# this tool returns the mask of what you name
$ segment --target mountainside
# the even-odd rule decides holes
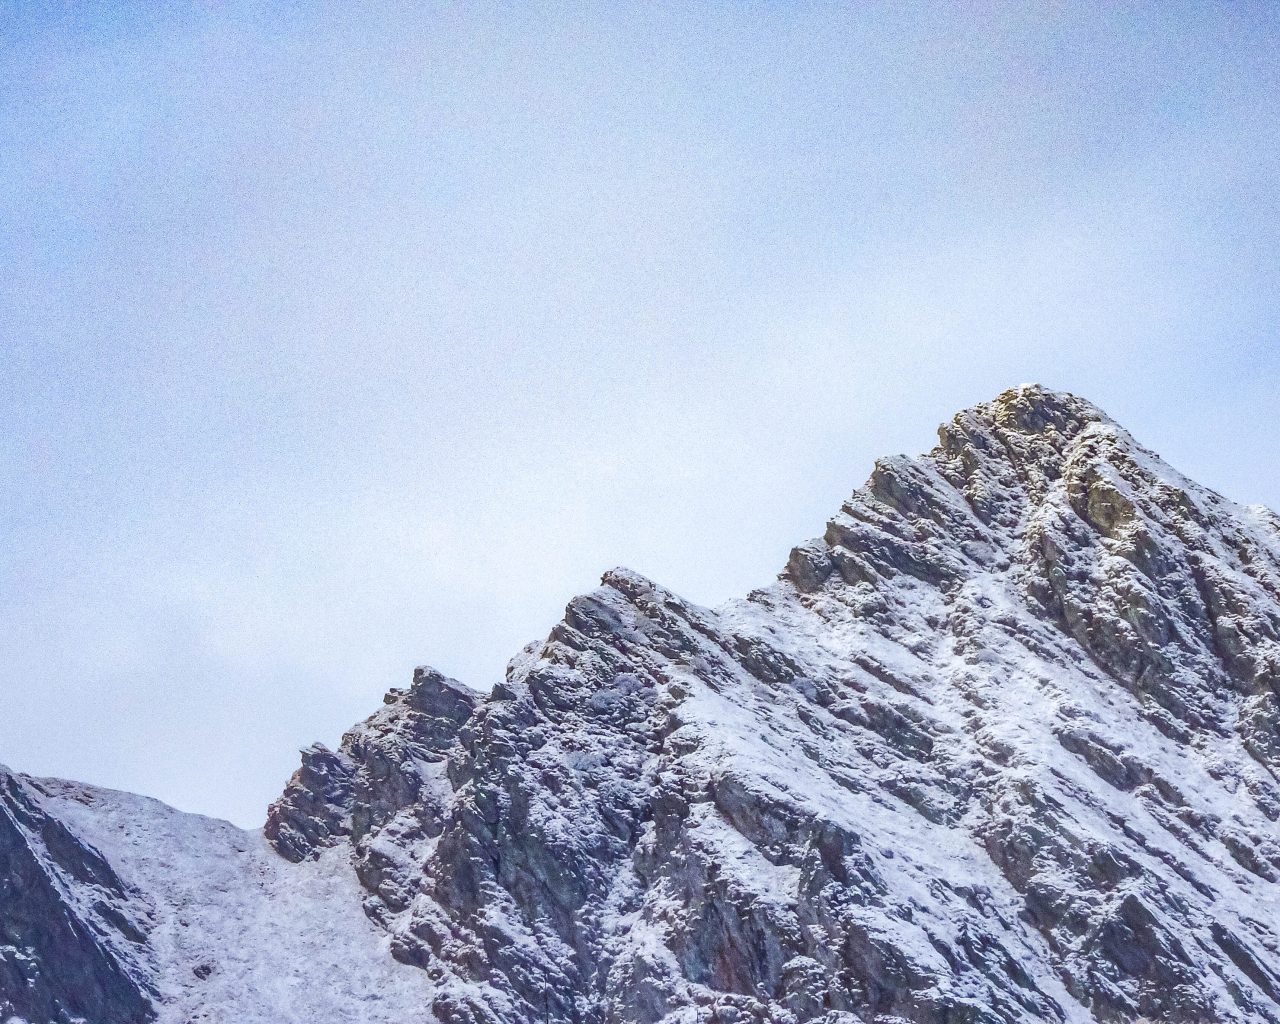
[[[1240,507],[1180,476],[1085,400],[1026,386],[954,417],[929,456],[883,460],[817,539],[796,548],[777,583],[714,611],[698,607],[623,569],[571,604],[545,641],[525,647],[486,698],[426,668],[332,751],[311,746],[259,834],[80,785],[0,775],[0,1020],[73,1021],[433,1020],[471,1024],[526,1022],[987,1024],[1157,1021],[1280,1023],[1280,519],[1265,509]]]
[[[60,1021],[81,1017],[131,1024],[150,1019],[153,991],[147,983],[146,940],[152,917],[140,893],[126,886],[101,854],[45,809],[36,788],[0,767],[0,941],[0,1011],[7,1024],[15,1015],[35,1021]]]

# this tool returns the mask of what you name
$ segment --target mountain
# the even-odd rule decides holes
[[[1047,1022],[1280,1022],[1280,517],[1237,505],[1181,476],[1081,398],[1027,385],[954,417],[928,456],[882,460],[816,539],[796,547],[777,583],[717,609],[700,608],[624,569],[572,603],[544,641],[525,647],[485,698],[427,668],[333,750],[311,746],[258,834],[85,785],[3,774],[0,813],[0,1019],[24,1021],[440,1021],[452,1024],[757,1024],[1043,1024]]]

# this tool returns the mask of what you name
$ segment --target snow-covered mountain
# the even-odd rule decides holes
[[[477,1024],[527,1022],[991,1024],[1021,1022],[1280,1022],[1280,518],[1262,508],[1242,508],[1180,476],[1087,401],[1029,385],[954,417],[928,456],[884,460],[815,540],[796,548],[777,583],[715,610],[696,607],[630,571],[608,572],[597,590],[572,601],[545,641],[525,647],[486,698],[424,668],[333,751],[312,746],[259,834],[80,784],[0,774],[0,1022],[438,1021]]]

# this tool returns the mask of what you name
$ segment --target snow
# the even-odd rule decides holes
[[[362,892],[346,852],[333,848],[316,860],[294,865],[277,856],[258,831],[244,831],[224,821],[181,812],[148,798],[60,780],[34,779],[46,807],[106,857],[125,882],[138,888],[152,904],[155,921],[149,943],[158,967],[158,986],[163,1002],[158,1024],[315,1024],[320,1021],[384,1024],[431,1020],[432,989],[426,973],[392,959],[388,937],[361,912]]]
[[[531,645],[518,655],[476,743],[497,735],[469,785],[501,813],[514,792],[525,802],[524,835],[493,834],[531,863],[576,863],[595,890],[586,909],[602,935],[598,965],[638,964],[633,975],[671,993],[671,1022],[696,1019],[685,998],[713,999],[683,948],[712,898],[770,938],[799,936],[829,895],[807,890],[808,843],[839,834],[851,880],[830,901],[843,926],[908,967],[921,1006],[980,1007],[1029,987],[1038,1002],[1007,1020],[1096,1021],[1078,993],[1152,997],[1145,979],[1110,973],[1097,934],[1134,902],[1153,919],[1158,941],[1188,951],[1196,996],[1223,1022],[1280,1021],[1274,989],[1256,984],[1216,936],[1220,928],[1273,969],[1280,909],[1277,765],[1247,751],[1240,710],[1272,677],[1245,678],[1241,664],[1280,666],[1280,520],[1264,510],[1239,508],[1180,476],[1100,414],[1054,457],[1039,434],[1013,436],[1014,456],[1001,444],[884,462],[876,470],[887,499],[869,488],[853,496],[812,551],[857,556],[868,578],[798,589],[786,580],[714,611],[694,607],[625,569],[607,574],[602,589],[577,601],[545,646]],[[160,1022],[427,1021],[434,993],[493,1010],[495,1020],[521,1020],[512,977],[521,970],[554,977],[576,954],[528,901],[556,870],[533,879],[499,875],[454,921],[428,880],[451,865],[399,818],[366,840],[416,902],[387,925],[406,944],[417,919],[460,924],[429,974],[394,962],[386,933],[367,920],[345,842],[300,866],[278,859],[261,836],[136,797],[69,783],[41,781],[50,810],[85,837],[153,904],[152,949],[166,1006]],[[677,842],[660,849],[654,819],[639,834],[645,867],[611,837],[600,807],[624,807],[657,779],[690,801]],[[1115,668],[1127,648],[1140,648],[1160,628],[1169,664],[1157,683],[1187,703],[1179,734],[1145,682]],[[1066,595],[1091,615],[1089,630],[1067,628],[1030,595],[1062,565]],[[514,949],[518,971],[471,972],[481,934]],[[1031,885],[1071,903],[1072,920],[1035,919]],[[629,699],[648,695],[659,744],[626,720]],[[417,766],[439,803],[475,797],[450,791],[437,762]],[[894,555],[945,569],[942,586],[894,569]],[[509,755],[503,730],[538,730],[539,743]],[[1080,493],[1103,510],[1109,529],[1084,521]],[[953,449],[980,425],[972,412],[957,419]],[[1142,545],[1159,552],[1158,572],[1142,568]],[[1230,639],[1240,650],[1232,668],[1219,649]],[[392,730],[396,712],[384,710],[370,722]],[[475,814],[449,817],[447,828],[469,827]],[[698,872],[714,867],[716,892]]]

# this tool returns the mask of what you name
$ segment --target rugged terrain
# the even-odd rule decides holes
[[[1085,400],[1026,386],[954,417],[928,456],[883,460],[816,539],[795,549],[778,582],[717,610],[699,608],[627,570],[607,573],[600,588],[573,601],[545,641],[527,646],[487,697],[423,668],[334,751],[312,746],[258,835],[80,784],[0,775],[0,1019],[70,1022],[316,1020],[515,1022],[994,1024],[998,1022],[1280,1022],[1280,519],[1265,509],[1240,507],[1182,477]]]

